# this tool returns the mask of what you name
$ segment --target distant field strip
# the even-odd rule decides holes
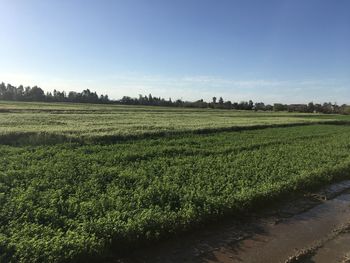
[[[145,137],[155,135],[218,131],[243,128],[266,127],[277,125],[289,125],[315,123],[343,122],[349,120],[348,116],[309,114],[298,114],[263,112],[250,112],[226,110],[172,108],[156,107],[118,106],[112,105],[92,105],[61,103],[52,104],[44,103],[2,103],[0,105],[0,143],[7,144],[35,144],[73,141],[82,142],[116,141],[127,138]]]
[[[192,227],[211,218],[240,212],[255,205],[265,203],[284,194],[330,182],[336,179],[349,178],[350,166],[350,126],[330,125],[312,125],[296,127],[263,129],[240,132],[220,132],[200,135],[186,134],[163,138],[133,140],[107,145],[81,145],[68,143],[49,146],[25,146],[19,147],[0,145],[0,262],[62,262],[80,260],[85,263],[88,256],[103,254],[110,245],[121,250],[142,241],[154,240]]]

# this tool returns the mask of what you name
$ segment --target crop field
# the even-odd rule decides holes
[[[344,178],[349,178],[350,166],[350,128],[348,116],[308,114],[244,112],[219,110],[93,105],[28,103],[0,103],[0,132],[2,137],[0,147],[0,262],[85,262],[92,257],[103,257],[111,247],[115,250],[121,250],[170,236],[201,224],[208,220],[238,214],[257,205],[271,201],[291,192],[304,190]],[[46,141],[48,133],[61,136],[59,140]],[[113,141],[99,141],[105,136],[111,136]]]
[[[106,105],[86,105],[67,103],[18,103],[0,102],[0,142],[6,144],[15,143],[20,144],[24,143],[31,144],[73,141],[85,141],[94,142],[105,141],[110,142],[125,138],[146,137],[152,135],[174,134],[178,133],[218,131],[251,127],[281,125],[287,125],[305,123],[330,122],[341,121],[349,118],[335,115],[276,113],[212,110],[214,109],[194,109],[134,106]]]

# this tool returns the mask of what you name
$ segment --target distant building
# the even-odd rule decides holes
[[[288,111],[291,112],[307,112],[308,110],[308,106],[305,104],[291,104],[287,106]]]

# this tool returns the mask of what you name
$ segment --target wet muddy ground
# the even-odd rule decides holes
[[[130,252],[120,260],[120,256],[114,256],[106,260],[106,262],[132,263],[150,263],[207,262],[213,263],[220,262],[224,263],[235,262],[263,263],[286,262],[317,262],[321,263],[344,262],[350,262],[350,180],[332,185],[316,193],[308,193],[280,204],[272,208],[263,209],[255,214],[250,214],[238,219],[228,219],[210,225],[204,228],[164,242]]]

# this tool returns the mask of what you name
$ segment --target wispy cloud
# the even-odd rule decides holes
[[[156,96],[177,98],[181,98],[185,100],[194,100],[201,99],[210,100],[214,96],[221,96],[227,100],[238,101],[251,99],[255,101],[263,101],[269,103],[277,102],[290,103],[295,103],[313,101],[318,102],[329,101],[341,103],[349,103],[350,79],[311,79],[291,80],[269,79],[234,79],[217,76],[196,75],[192,76],[180,76],[174,77],[155,75],[149,75],[134,73],[129,73],[106,75],[93,79],[75,79],[60,77],[53,77],[34,74],[0,73],[0,81],[11,83],[15,85],[36,85],[40,86],[45,90],[74,90],[79,91],[87,88],[95,90],[99,93],[107,94],[111,97],[116,99],[125,95],[132,96],[138,96],[138,94],[147,94],[151,93]]]

